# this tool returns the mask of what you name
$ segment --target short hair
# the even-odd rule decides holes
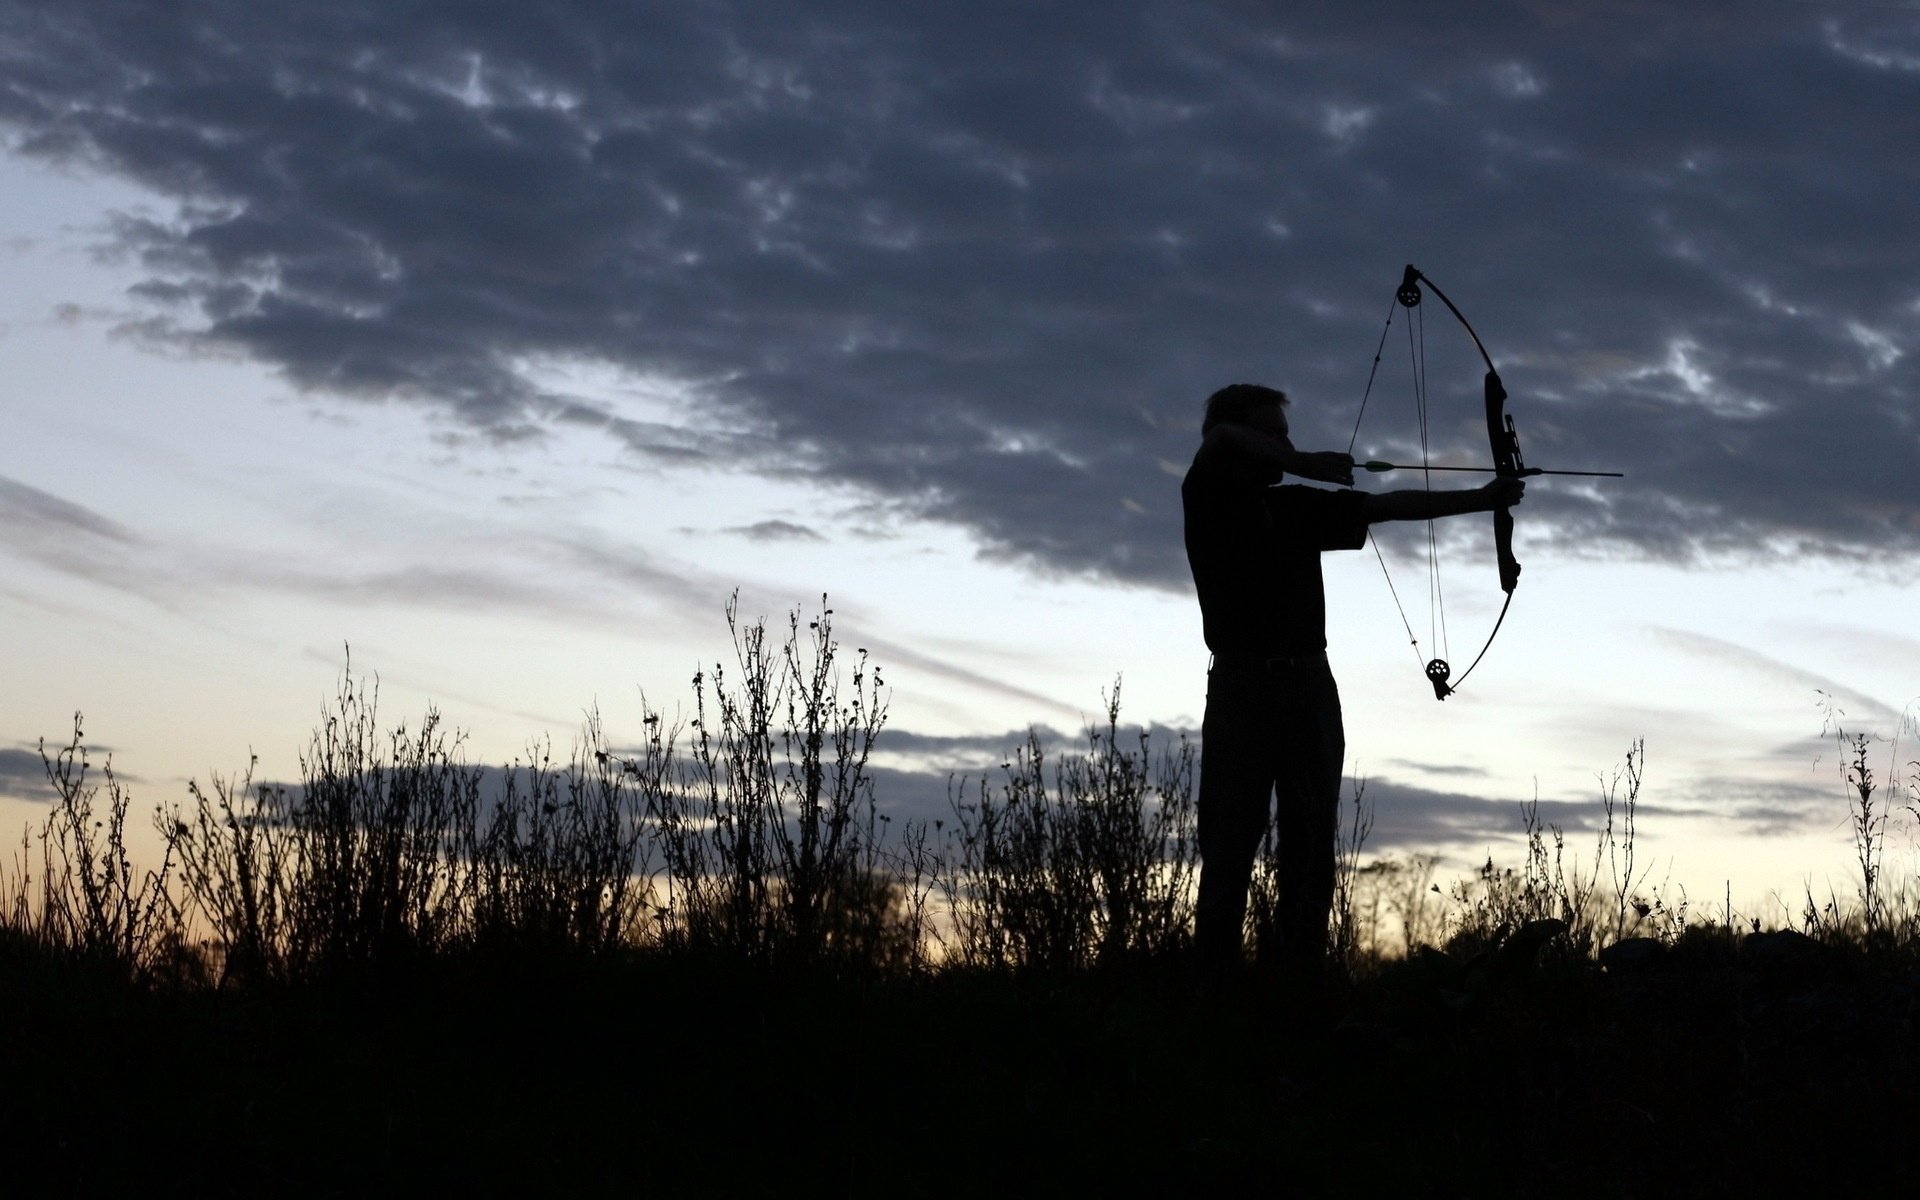
[[[1288,406],[1290,402],[1286,394],[1280,390],[1255,384],[1239,383],[1221,388],[1208,398],[1201,430],[1203,437],[1216,426],[1222,424],[1244,424],[1253,412],[1268,405]]]

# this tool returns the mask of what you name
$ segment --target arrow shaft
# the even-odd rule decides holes
[[[1471,472],[1478,473],[1495,473],[1495,468],[1476,466],[1433,465],[1418,465],[1394,464],[1375,460],[1359,464],[1367,471],[1377,473],[1398,470]],[[1519,473],[1524,477],[1546,475],[1624,478],[1624,474],[1620,472],[1563,470],[1525,468]]]

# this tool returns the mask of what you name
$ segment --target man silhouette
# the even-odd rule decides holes
[[[1212,656],[1203,725],[1198,840],[1201,862],[1195,936],[1209,979],[1223,983],[1242,963],[1242,934],[1253,862],[1267,825],[1272,796],[1278,847],[1277,963],[1284,976],[1310,988],[1324,967],[1335,870],[1337,816],[1344,760],[1344,734],[1338,691],[1327,662],[1321,552],[1363,548],[1370,523],[1481,513],[1521,502],[1524,482],[1500,477],[1483,487],[1449,492],[1403,491],[1375,494],[1280,484],[1285,474],[1346,486],[1353,483],[1353,458],[1342,452],[1298,452],[1289,440],[1285,393],[1250,383],[1217,390],[1207,401],[1200,447],[1182,484],[1186,547]]]

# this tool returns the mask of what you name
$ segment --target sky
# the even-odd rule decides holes
[[[829,607],[842,644],[866,649],[892,688],[880,801],[910,815],[944,810],[949,772],[992,772],[1031,725],[1071,738],[1119,678],[1126,720],[1197,731],[1208,662],[1181,543],[1178,493],[1207,393],[1231,381],[1285,387],[1297,444],[1407,462],[1420,455],[1407,322],[1421,317],[1432,462],[1486,461],[1478,355],[1437,304],[1398,314],[1370,392],[1368,373],[1403,265],[1414,262],[1457,303],[1500,368],[1529,465],[1625,471],[1624,480],[1535,480],[1516,516],[1522,583],[1487,657],[1459,696],[1437,705],[1419,667],[1437,645],[1459,668],[1485,639],[1501,603],[1486,517],[1436,526],[1447,637],[1429,605],[1424,527],[1382,538],[1392,586],[1370,552],[1327,556],[1330,655],[1343,694],[1351,773],[1367,781],[1377,853],[1437,852],[1454,867],[1510,852],[1523,799],[1571,830],[1591,830],[1603,784],[1644,738],[1641,853],[1698,899],[1847,891],[1847,801],[1831,728],[1876,734],[1875,769],[1901,790],[1920,666],[1911,602],[1920,558],[1920,178],[1920,3],[1052,4],[365,2],[0,3],[0,822],[21,827],[46,805],[36,742],[63,743],[76,712],[143,803],[175,803],[213,771],[286,778],[343,669],[375,675],[393,721],[439,706],[480,761],[504,761],[542,735],[564,744],[596,705],[615,739],[638,737],[643,706],[685,707],[694,670],[731,654],[722,609],[735,590],[747,618]]]

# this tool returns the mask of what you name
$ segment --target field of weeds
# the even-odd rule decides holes
[[[129,794],[82,736],[45,754],[56,801],[11,865],[0,923],[0,1124],[12,1194],[349,1195],[385,1187],[563,1194],[616,1187],[670,1194],[1043,1194],[1158,1191],[1482,1195],[1749,1195],[1905,1172],[1899,1134],[1919,1117],[1913,1021],[1920,978],[1920,905],[1881,869],[1889,801],[1862,738],[1849,737],[1859,895],[1807,903],[1791,929],[1649,892],[1633,849],[1644,758],[1637,744],[1601,790],[1597,840],[1577,853],[1527,809],[1525,857],[1439,888],[1430,858],[1366,859],[1367,805],[1357,786],[1343,832],[1329,989],[1305,995],[1267,976],[1258,953],[1274,897],[1270,868],[1255,879],[1246,976],[1226,987],[1201,987],[1191,961],[1195,749],[1123,731],[1117,695],[1076,752],[1017,747],[998,778],[956,782],[946,817],[895,824],[875,796],[870,761],[887,716],[880,671],[836,646],[828,611],[770,633],[728,611],[736,662],[700,675],[684,727],[649,711],[644,745],[613,746],[593,718],[569,754],[540,750],[504,769],[474,765],[431,711],[416,727],[382,725],[374,692],[348,674],[288,786],[216,778],[151,815],[160,852],[138,864],[128,849]]]

